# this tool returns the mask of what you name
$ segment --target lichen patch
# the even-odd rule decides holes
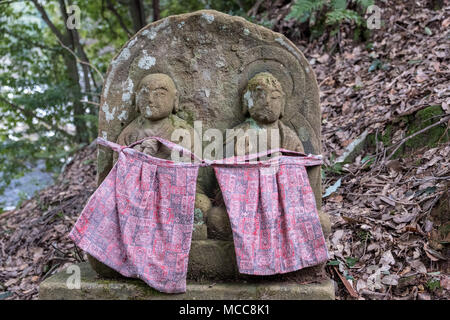
[[[148,55],[146,50],[143,50],[143,58],[142,56],[138,62],[138,64],[139,68],[147,70],[151,68],[156,63],[156,59],[153,57],[149,55]]]
[[[215,19],[214,15],[213,15],[206,13],[202,13],[202,18],[207,21],[208,24],[211,24],[214,20]]]

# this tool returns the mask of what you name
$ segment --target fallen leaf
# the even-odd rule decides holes
[[[388,250],[381,256],[379,264],[380,263],[382,265],[391,265],[395,264],[395,260],[392,254],[391,250]]]
[[[385,284],[387,285],[396,286],[398,285],[398,281],[399,277],[398,275],[386,275],[381,279],[381,283]]]

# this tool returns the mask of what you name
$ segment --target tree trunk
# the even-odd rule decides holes
[[[156,21],[160,19],[160,5],[159,7],[160,1],[158,0],[152,0],[153,14],[153,21]]]
[[[89,142],[89,134],[85,119],[82,118],[85,114],[85,109],[81,100],[82,91],[81,88],[77,65],[77,60],[70,52],[66,51],[63,53],[63,57],[66,67],[68,76],[71,81],[72,90],[74,94],[73,101],[73,114],[74,118],[73,123],[76,129],[76,142],[80,143],[83,142]],[[74,39],[74,36],[70,30],[66,29],[63,34],[50,19],[44,7],[36,0],[32,0],[32,1],[36,8],[40,13],[43,19],[53,33],[62,44],[73,51],[77,50]],[[59,0],[61,15],[65,25],[67,19],[67,13],[64,0]]]
[[[76,134],[75,138],[77,143],[89,142],[89,134],[87,126],[85,121],[83,117],[85,113],[85,109],[81,101],[81,89],[79,81],[79,76],[77,66],[77,62],[75,58],[68,52],[64,54],[64,59],[66,66],[68,75],[71,80],[72,89],[74,94],[73,101],[73,114],[74,118],[73,123],[76,130]]]
[[[132,19],[134,31],[135,33],[137,32],[146,25],[145,18],[144,6],[143,5],[142,0],[130,0],[129,7],[130,14]]]

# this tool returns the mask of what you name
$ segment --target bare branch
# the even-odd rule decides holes
[[[129,38],[130,37],[134,34],[131,32],[130,32],[123,20],[119,13],[117,11],[113,4],[110,0],[107,0],[107,9],[111,11],[117,19],[120,25],[124,30]]]
[[[67,42],[64,36],[59,30],[53,23],[50,19],[47,13],[43,7],[41,6],[37,0],[31,0],[35,6],[36,8],[40,13],[42,17],[45,22],[56,36],[61,43]]]
[[[96,67],[89,63],[80,59],[73,50],[66,46],[58,39],[59,42],[62,47],[70,52],[75,58],[79,63],[84,64],[90,67],[97,72],[100,77],[102,80],[103,83],[104,81],[104,79],[102,74]]]
[[[98,107],[100,106],[100,103],[90,101],[86,100],[80,100],[80,102],[94,105]]]

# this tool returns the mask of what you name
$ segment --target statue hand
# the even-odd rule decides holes
[[[158,151],[160,147],[160,145],[158,141],[154,139],[147,139],[149,140],[145,140],[141,145],[142,148],[144,153],[151,155],[155,155]]]

